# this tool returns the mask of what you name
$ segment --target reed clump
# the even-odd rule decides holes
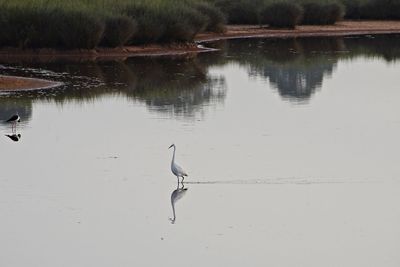
[[[210,3],[203,2],[199,2],[194,4],[194,8],[202,14],[207,17],[208,23],[207,21],[207,26],[205,27],[205,31],[215,32],[219,32],[220,33],[225,31],[225,26],[227,22],[227,20],[225,16],[220,9],[216,8],[215,6]]]
[[[136,33],[138,28],[137,23],[134,19],[128,16],[124,15],[113,15],[115,16],[110,16],[105,19],[105,27],[104,31],[103,38],[100,44],[101,46],[112,47],[116,47],[125,45],[132,37]]]
[[[39,48],[80,49],[92,49],[99,46],[112,47],[135,44],[182,42],[191,42],[197,33],[206,31],[223,32],[226,24],[267,24],[272,27],[280,27],[293,28],[299,24],[315,24],[320,25],[333,24],[345,17],[349,19],[400,19],[400,0],[246,0],[71,0],[67,1],[59,0],[0,0],[0,47]]]
[[[226,21],[225,17],[221,11],[211,3],[198,0],[151,0],[147,1],[141,0],[132,1],[128,0],[72,0],[65,2],[58,0],[51,1],[41,0],[17,0],[13,2],[5,0],[0,0],[0,27],[2,31],[0,38],[0,46],[8,46],[24,48],[40,48],[44,47],[53,48],[72,49],[81,48],[90,49],[100,46],[116,47],[127,44],[161,42],[183,42],[192,41],[195,35],[203,30],[223,32]]]
[[[57,47],[69,49],[82,48],[92,49],[97,46],[101,39],[104,31],[105,25],[102,19],[84,9],[76,10],[72,10],[56,7],[46,7],[34,8],[14,6],[1,7],[0,26],[2,33],[0,36],[0,46],[7,46],[23,48]]]
[[[260,9],[264,7],[266,1],[262,0],[212,0],[216,7],[218,7],[225,15],[227,19],[227,24],[260,24]]]
[[[274,3],[267,4],[260,12],[261,23],[267,24],[271,27],[286,28],[295,28],[296,25],[298,25],[302,18],[303,14],[303,9],[299,4],[291,2],[272,2]]]
[[[306,1],[301,4],[304,10],[303,20],[302,20],[301,24],[310,25],[327,25],[334,24],[338,21],[342,20],[345,13],[345,9],[344,5],[336,1],[312,1]]]

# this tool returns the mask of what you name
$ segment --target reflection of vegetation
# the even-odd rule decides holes
[[[22,117],[30,117],[32,102],[37,99],[56,102],[61,105],[71,101],[82,102],[93,101],[105,95],[121,95],[146,104],[150,110],[180,117],[193,118],[201,114],[205,105],[213,104],[223,101],[226,93],[224,77],[210,75],[208,70],[209,66],[221,66],[232,63],[238,64],[245,67],[250,75],[268,80],[284,99],[295,102],[308,101],[321,86],[325,77],[332,74],[339,60],[350,60],[357,57],[380,58],[390,62],[400,58],[400,48],[396,45],[400,40],[400,35],[338,38],[242,39],[217,42],[209,45],[223,49],[221,52],[205,54],[192,58],[137,58],[120,61],[74,63],[57,62],[29,64],[36,71],[20,69],[4,69],[6,73],[26,76],[27,73],[40,78],[51,78],[67,83],[63,90],[58,90],[25,94],[21,94],[17,97],[0,95],[0,111],[2,115],[15,112],[15,107],[22,107],[18,110]],[[26,108],[26,114],[21,110]]]
[[[113,62],[63,63],[35,64],[31,67],[37,68],[45,68],[52,71],[50,73],[69,73],[55,78],[64,82],[66,86],[62,92],[55,90],[44,93],[31,93],[29,97],[56,102],[60,104],[71,101],[92,101],[105,95],[116,94],[124,95],[129,98],[144,102],[152,110],[169,113],[175,116],[194,117],[204,104],[223,101],[225,94],[224,78],[219,77],[213,77],[208,74],[206,62],[198,59],[144,58],[136,58],[131,60]],[[13,74],[22,75],[20,70]],[[48,78],[49,73],[43,73]],[[39,73],[35,75],[41,77]]]
[[[323,79],[327,75],[331,75],[338,61],[342,59],[349,59],[362,56],[367,57],[378,57],[390,61],[397,60],[400,56],[400,49],[397,45],[400,37],[395,35],[387,36],[382,35],[371,37],[359,37],[345,38],[341,37],[329,38],[268,39],[246,40],[233,40],[226,43],[226,50],[229,58],[245,66],[249,69],[249,75],[262,77],[268,80],[273,86],[277,88],[280,95],[286,99],[297,102],[307,101],[312,95],[317,90],[322,86]]]
[[[203,103],[207,103],[215,100],[218,101],[222,100],[225,96],[224,80],[219,77],[210,77],[207,73],[207,69],[196,61],[181,61],[174,64],[169,64],[170,60],[154,60],[150,63],[141,65],[133,64],[131,71],[137,75],[136,83],[128,88],[127,95],[143,101],[155,110],[172,112],[176,115],[187,115],[192,116],[195,112]]]
[[[337,61],[336,57],[326,53],[334,54],[341,46],[341,42],[337,39],[321,39],[322,43],[315,39],[307,38],[309,39],[260,39],[252,43],[251,48],[247,40],[237,40],[229,43],[229,50],[235,51],[236,58],[240,63],[248,68],[250,76],[259,76],[268,80],[278,91],[281,96],[287,99],[299,102],[309,99],[314,92],[321,86],[324,76],[331,74]],[[247,52],[251,50],[252,54]]]
[[[346,49],[350,52],[345,54],[341,55],[341,58],[352,58],[360,56],[371,58],[381,58],[388,62],[396,61],[400,59],[400,46],[397,45],[400,40],[400,35],[382,36],[371,36],[356,38],[349,37],[344,39]]]

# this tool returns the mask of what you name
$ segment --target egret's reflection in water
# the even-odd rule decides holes
[[[172,192],[171,197],[171,203],[173,214],[173,218],[169,218],[172,224],[174,224],[176,220],[176,215],[175,206],[176,202],[184,196],[188,189],[189,188],[185,188],[183,183],[178,183],[177,186],[177,188]],[[181,188],[180,186],[181,184]]]

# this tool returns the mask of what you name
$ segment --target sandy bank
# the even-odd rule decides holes
[[[296,29],[273,29],[266,27],[262,27],[255,25],[233,25],[229,26],[226,32],[222,34],[210,33],[199,34],[195,37],[197,42],[204,42],[223,39],[245,38],[258,37],[284,38],[295,37],[319,36],[323,37],[336,36],[345,36],[371,34],[389,34],[400,33],[400,21],[343,21],[333,25],[328,25],[324,26],[316,25],[307,25],[297,26]]]
[[[281,38],[296,37],[319,36],[341,36],[371,34],[387,34],[400,33],[400,21],[343,21],[333,25],[322,26],[314,25],[299,26],[295,29],[273,29],[256,25],[233,25],[227,26],[227,31],[221,34],[215,33],[202,33],[197,35],[195,39],[196,43],[174,44],[166,45],[161,45],[157,44],[141,46],[130,46],[115,48],[99,48],[91,50],[67,50],[45,49],[29,49],[25,50],[13,48],[6,48],[0,49],[0,62],[43,61],[49,61],[62,60],[75,61],[123,59],[130,57],[145,56],[189,56],[194,55],[200,52],[207,52],[211,50],[207,48],[200,48],[195,44],[203,42],[225,39],[261,37]]]
[[[36,90],[47,89],[59,86],[63,83],[46,80],[33,78],[20,77],[16,76],[8,76],[0,75],[0,92],[24,91],[29,90]]]

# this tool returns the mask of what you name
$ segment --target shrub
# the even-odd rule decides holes
[[[128,41],[134,34],[137,30],[137,25],[136,21],[132,18],[127,16],[121,15],[114,15],[112,16],[108,16],[105,21],[105,29],[103,39],[100,45],[113,47],[122,46],[128,42]]]
[[[215,4],[225,15],[229,24],[260,24],[260,7],[263,6],[263,0],[215,0]]]
[[[178,6],[173,7],[169,5],[163,8],[164,12],[160,14],[163,22],[166,26],[165,33],[163,37],[162,35],[161,41],[167,42],[184,41],[192,41],[194,37],[198,32],[203,31],[206,27],[208,23],[207,17],[203,15],[199,12],[192,8],[185,6]]]
[[[400,19],[400,0],[370,0],[361,6],[361,15],[360,17],[364,19],[377,19],[381,20],[390,19]]]
[[[275,2],[267,5],[262,9],[260,17],[262,23],[267,24],[272,27],[279,27],[294,28],[300,21],[302,17],[303,11],[301,6],[297,4],[289,2]]]
[[[64,8],[44,7],[39,7],[31,8],[27,6],[3,6],[0,11],[1,16],[0,25],[2,32],[0,36],[0,46],[11,46],[23,48],[53,47],[62,48],[81,48],[92,49],[98,44],[103,34],[104,28],[104,24],[101,19],[83,9],[79,10],[69,10]]]
[[[204,30],[208,24],[208,18],[195,9],[186,4],[179,3],[171,4],[172,2],[167,3],[161,3],[158,5],[148,6],[141,4],[132,5],[127,7],[126,11],[128,15],[134,18],[138,24],[138,30],[131,40],[131,43],[139,44],[141,43],[164,42],[187,41],[191,41],[197,33]]]
[[[147,7],[143,5],[131,5],[127,6],[125,10],[128,15],[137,21],[137,25],[138,29],[136,33],[132,37],[128,43],[133,44],[141,44],[146,43],[157,42],[164,34],[166,25],[160,21],[160,17],[158,12],[156,8],[152,7]]]
[[[319,2],[316,1],[312,2],[307,2],[302,5],[304,10],[304,14],[303,19],[301,23],[303,24],[318,25],[324,25],[333,24],[337,21],[342,19],[344,15],[344,7],[342,4],[334,2]]]
[[[206,31],[219,32],[224,32],[225,30],[226,18],[224,14],[219,9],[212,5],[208,3],[203,2],[199,2],[194,5],[194,8],[200,12],[202,14],[207,17],[208,21],[208,23],[205,29]]]
[[[60,36],[61,42],[63,47],[68,48],[82,48],[91,49],[96,47],[99,43],[102,37],[105,28],[105,24],[103,20],[99,17],[94,14],[81,10],[66,11],[62,10],[64,11],[60,11],[60,16],[57,20],[57,26]],[[49,23],[53,23],[51,20]]]
[[[361,7],[365,1],[361,0],[343,0],[340,2],[344,5],[345,9],[345,13],[344,18],[349,19],[360,19],[361,17]]]

